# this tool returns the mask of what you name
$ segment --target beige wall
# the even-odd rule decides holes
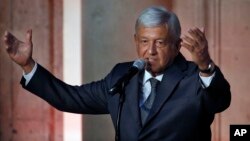
[[[19,83],[22,75],[22,71],[16,64],[12,63],[4,49],[2,39],[4,30],[8,30],[15,34],[19,38],[24,40],[26,31],[29,27],[33,29],[34,55],[34,59],[54,73],[57,77],[61,78],[62,74],[62,0],[52,0],[48,1],[38,0],[0,0],[0,34],[1,38],[0,45],[0,141],[7,141],[62,141],[62,113],[57,111],[42,100],[22,89]]]

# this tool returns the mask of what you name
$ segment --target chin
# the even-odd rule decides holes
[[[162,71],[157,70],[159,69],[150,68],[146,68],[147,71],[151,73],[151,75],[155,76],[162,73],[160,72]]]

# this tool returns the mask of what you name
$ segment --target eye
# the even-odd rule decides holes
[[[158,41],[156,42],[160,45],[163,44],[163,41]]]
[[[162,40],[157,40],[156,43],[157,48],[158,47],[162,47],[165,46],[165,42]]]
[[[141,44],[146,45],[148,42],[149,41],[145,39],[141,39],[140,42]]]

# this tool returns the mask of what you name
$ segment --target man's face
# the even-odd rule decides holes
[[[152,27],[144,27],[142,26],[138,28],[137,32],[134,37],[137,49],[137,51],[139,58],[143,58],[143,59],[147,60],[147,64],[146,69],[154,76],[155,76],[162,73],[165,68],[171,63],[177,54],[178,54],[179,50],[177,47],[173,46],[173,43],[171,43],[169,35],[167,26],[163,25],[162,26]]]

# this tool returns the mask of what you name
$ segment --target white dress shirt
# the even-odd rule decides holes
[[[37,63],[35,63],[35,65],[32,70],[32,71],[27,74],[26,75],[23,71],[23,76],[25,79],[25,86],[27,86],[27,85],[30,81],[37,69]]]

